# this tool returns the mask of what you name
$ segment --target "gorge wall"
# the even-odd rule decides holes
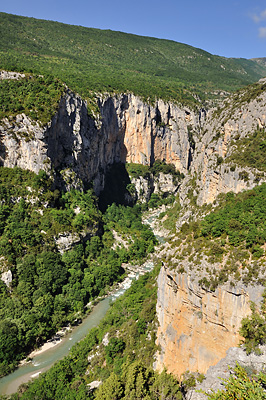
[[[180,274],[166,267],[162,267],[158,279],[158,289],[157,312],[159,327],[157,335],[157,342],[160,347],[156,362],[156,368],[161,371],[164,366],[175,375],[180,376],[187,371],[206,373],[209,367],[214,365],[225,356],[228,349],[239,344],[241,339],[239,330],[242,318],[250,314],[250,301],[260,302],[263,287],[246,286],[239,284],[233,288],[229,284],[218,287],[215,291],[209,291],[202,288],[198,283],[198,278],[190,274]]]
[[[239,139],[245,137],[257,127],[264,128],[266,120],[266,99],[265,80],[258,82],[259,88],[254,96],[245,100],[247,90],[236,99],[233,97],[226,100],[218,109],[194,111],[182,106],[157,100],[155,104],[148,104],[132,94],[124,94],[113,96],[98,96],[99,114],[94,118],[88,114],[87,103],[81,98],[69,90],[62,97],[56,114],[47,126],[33,121],[24,114],[20,114],[12,118],[4,118],[0,123],[0,162],[2,166],[12,167],[16,166],[37,172],[41,169],[52,172],[58,184],[66,188],[79,187],[84,183],[93,181],[97,195],[103,189],[105,172],[114,162],[130,162],[151,165],[157,159],[172,163],[182,173],[187,175],[180,189],[181,202],[187,202],[187,193],[191,186],[191,179],[194,179],[194,191],[198,205],[213,202],[219,193],[231,191],[237,192],[249,188],[266,179],[266,175],[257,170],[245,168],[248,177],[240,173],[244,170],[237,165],[232,169],[232,163],[227,162]],[[2,70],[1,79],[18,79],[16,75],[5,74]],[[224,162],[218,163],[218,158]]]
[[[172,163],[185,177],[179,190],[180,200],[184,210],[189,210],[190,204],[188,192],[192,189],[198,205],[213,202],[218,194],[231,191],[237,192],[251,188],[260,182],[266,181],[266,175],[263,171],[235,165],[233,169],[229,157],[233,153],[238,140],[249,135],[257,126],[265,128],[266,116],[266,90],[261,90],[259,95],[250,100],[236,105],[229,101],[220,111],[214,110],[198,112],[159,100],[154,105],[146,104],[140,99],[132,94],[123,94],[115,96],[102,96],[98,98],[99,115],[94,118],[89,115],[86,102],[69,90],[61,99],[58,111],[48,125],[44,126],[31,120],[24,113],[12,118],[4,118],[0,124],[0,164],[7,167],[21,167],[38,173],[40,169],[44,169],[54,176],[56,184],[63,189],[82,188],[84,184],[93,181],[95,191],[98,195],[105,185],[105,173],[111,165],[117,162],[130,162],[150,165],[157,159]],[[226,286],[220,287],[214,292],[206,291],[197,284],[197,280],[193,275],[179,274],[170,268],[161,268],[158,284],[158,299],[157,310],[159,323],[158,342],[162,350],[157,359],[157,368],[162,369],[164,364],[170,372],[180,375],[187,370],[204,372],[224,357],[228,348],[238,345],[240,338],[238,331],[241,319],[250,313],[249,300],[260,301],[261,289],[239,286],[233,289]],[[161,190],[140,179],[135,185],[139,193]],[[174,191],[173,182],[160,180],[160,184]],[[244,170],[249,176],[241,174]],[[143,201],[149,200],[144,196]]]
[[[261,79],[255,88],[249,88],[245,89],[240,93],[229,98],[218,108],[213,109],[208,112],[208,116],[203,127],[201,139],[196,143],[193,161],[191,165],[191,177],[195,177],[195,193],[197,197],[197,204],[212,203],[220,193],[226,193],[232,191],[236,193],[245,190],[250,189],[259,183],[265,182],[266,178],[265,172],[259,169],[239,165],[230,159],[237,148],[238,144],[241,139],[246,138],[256,130],[265,128],[266,120],[266,88],[265,79]],[[187,193],[189,176],[184,183],[181,198],[185,199]]]
[[[104,175],[109,166],[117,162],[129,162],[140,163],[149,165],[157,159],[164,160],[168,163],[172,163],[182,172],[186,172],[191,162],[193,150],[189,141],[189,129],[199,130],[199,119],[198,115],[187,109],[164,103],[160,100],[153,105],[147,105],[138,98],[131,94],[112,97],[103,97],[98,99],[99,115],[95,119],[89,116],[86,103],[78,96],[68,90],[66,94],[61,99],[57,113],[48,125],[44,126],[31,120],[25,114],[18,115],[14,118],[6,118],[1,121],[0,130],[0,157],[1,165],[8,167],[16,166],[37,172],[41,169],[52,172],[58,184],[66,188],[82,186],[82,183],[93,181],[97,195],[104,186]]]
[[[218,114],[216,108],[207,113],[203,110],[197,112],[181,106],[159,100],[153,105],[144,103],[141,99],[131,94],[123,94],[115,96],[99,96],[98,101],[99,114],[95,119],[88,114],[87,103],[77,95],[68,90],[62,98],[56,114],[48,125],[44,126],[21,113],[14,118],[4,118],[0,123],[0,162],[2,166],[12,167],[16,166],[37,172],[41,169],[52,172],[58,184],[67,189],[71,187],[82,187],[83,183],[94,182],[94,187],[97,194],[103,189],[105,173],[109,166],[117,162],[130,162],[151,165],[156,160],[163,160],[174,165],[179,171],[187,175],[180,190],[181,202],[187,201],[187,192],[191,186],[191,178],[194,178],[195,193],[198,205],[213,202],[219,193],[231,191],[237,192],[251,187],[258,183],[256,170],[248,169],[248,180],[241,177],[242,168],[236,165],[233,172],[226,160],[231,154],[238,139],[246,136],[257,127],[265,127],[266,115],[265,107],[266,101],[265,89],[250,102],[245,102],[234,105],[232,100],[227,102]],[[217,164],[217,157],[223,158],[224,163]],[[260,181],[265,181],[266,175],[260,173]],[[262,79],[261,86],[265,85]]]

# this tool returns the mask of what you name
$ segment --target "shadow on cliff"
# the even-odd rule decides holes
[[[3,142],[1,140],[0,143],[0,165],[1,167],[4,166],[4,160],[5,160],[7,155],[7,151],[5,146]]]
[[[47,131],[46,141],[47,145],[47,155],[50,160],[54,173],[56,186],[63,190],[69,190],[69,187],[78,185],[80,179],[86,189],[93,180],[96,193],[99,194],[102,189],[104,194],[108,189],[108,182],[111,181],[114,189],[119,187],[119,182],[115,182],[112,171],[117,169],[117,167],[112,168],[113,164],[125,163],[127,155],[127,150],[124,143],[125,133],[125,121],[121,118],[121,114],[129,107],[128,96],[124,95],[118,107],[115,103],[113,98],[109,98],[99,105],[100,115],[100,124],[97,124],[94,118],[89,115],[86,103],[70,94],[70,97],[62,98],[57,115],[53,118],[52,125]],[[116,173],[123,187],[123,182],[128,182],[129,178],[121,166],[118,173]],[[113,189],[110,193],[115,202],[120,202],[118,195],[113,195],[120,190]],[[104,181],[107,184],[103,191]],[[121,192],[125,189],[120,188]]]
[[[131,182],[129,176],[123,163],[119,162],[114,164],[109,167],[105,175],[105,183],[104,188],[101,192],[99,198],[99,207],[102,212],[106,210],[108,206],[114,203],[118,205],[120,204],[130,206],[134,204],[135,200],[134,196],[131,195],[128,189]]]

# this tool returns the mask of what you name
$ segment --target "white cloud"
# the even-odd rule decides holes
[[[259,37],[264,38],[266,38],[266,27],[260,27],[259,30]]]
[[[255,14],[254,13],[251,17],[255,23],[258,23],[264,20],[266,20],[266,9],[262,11],[259,13]]]

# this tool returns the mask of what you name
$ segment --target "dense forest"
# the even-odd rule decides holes
[[[62,326],[73,325],[89,313],[93,304],[103,297],[128,275],[128,264],[140,265],[151,256],[155,266],[153,271],[139,278],[123,296],[114,302],[98,327],[91,330],[85,338],[73,347],[69,355],[35,380],[21,385],[17,393],[10,395],[11,400],[93,399],[98,400],[183,400],[189,390],[204,379],[203,374],[187,372],[177,379],[165,370],[160,373],[154,369],[155,353],[161,350],[156,344],[157,322],[156,318],[157,278],[163,261],[181,274],[192,268],[201,274],[199,285],[211,294],[222,284],[265,285],[266,201],[266,183],[240,193],[220,194],[213,205],[197,206],[195,179],[188,170],[189,181],[186,195],[191,213],[177,229],[177,221],[183,210],[179,193],[152,192],[146,202],[140,202],[132,178],[150,180],[162,173],[171,176],[178,190],[185,175],[163,160],[157,160],[151,165],[114,163],[105,173],[105,186],[98,198],[89,183],[84,190],[65,191],[55,185],[52,172],[40,170],[38,174],[18,168],[0,167],[0,270],[13,278],[0,280],[0,377],[10,373],[33,350],[38,348]],[[68,25],[0,13],[0,69],[23,72],[25,76],[19,80],[0,79],[0,120],[7,118],[10,125],[21,112],[41,126],[46,126],[57,112],[59,101],[68,88],[80,94],[87,101],[90,117],[98,113],[96,98],[99,93],[131,92],[150,102],[159,98],[181,103],[194,109],[254,82],[266,74],[265,66],[255,61],[214,56],[199,49],[170,41]],[[235,138],[234,149],[227,158],[228,168],[233,173],[237,165],[244,169],[238,177],[246,182],[250,179],[246,168],[256,170],[256,185],[266,169],[265,158],[266,138],[265,129],[258,126],[248,136]],[[209,399],[265,399],[266,376],[237,364],[229,379],[224,382],[224,390],[206,394]],[[251,314],[243,319],[240,330],[246,352],[260,353],[259,346],[266,343],[266,296],[264,292],[260,305],[251,304]],[[235,92],[230,103],[215,109],[214,117],[222,116],[222,126],[244,101],[249,102],[265,90],[265,84],[254,83],[248,90]],[[161,206],[163,210],[158,216],[160,226],[168,234],[166,248],[174,250],[157,258],[158,242],[150,227],[143,223],[143,214]],[[188,138],[193,153],[196,144],[188,129]],[[92,391],[90,383],[101,380],[100,387]],[[33,138],[30,132],[22,134],[27,143]],[[217,166],[225,163],[223,157],[217,155]],[[19,137],[8,131],[18,141]]]
[[[105,289],[123,277],[124,271],[122,263],[142,260],[148,253],[153,252],[157,241],[148,227],[142,224],[139,206],[130,207],[111,205],[104,214],[100,213],[95,195],[89,190],[83,193],[75,190],[66,193],[51,189],[52,182],[43,170],[37,175],[31,172],[17,168],[12,169],[0,167],[0,192],[1,196],[0,225],[0,250],[2,270],[12,270],[12,284],[8,287],[0,280],[1,295],[0,354],[1,376],[14,368],[21,358],[52,335],[59,327],[67,323],[73,323],[76,318],[84,314],[86,305],[97,296],[104,294]],[[74,245],[62,254],[56,242],[66,231]],[[127,238],[127,246],[114,247],[114,232]]]
[[[22,385],[21,389],[18,393],[11,396],[11,400],[20,399],[52,399],[56,400],[67,399],[95,399],[99,400],[124,399],[145,399],[149,400],[164,399],[182,399],[182,393],[185,389],[185,382],[182,387],[176,379],[165,371],[161,374],[154,371],[152,367],[154,353],[156,349],[155,340],[155,332],[156,322],[155,318],[156,292],[156,280],[159,264],[154,271],[141,277],[123,296],[114,303],[104,319],[97,328],[91,330],[85,339],[78,343],[64,360],[60,361],[46,373],[31,383]],[[87,383],[101,378],[104,382],[97,391],[88,391]],[[193,380],[188,378],[186,385],[193,385]],[[108,345],[103,339],[108,331]]]
[[[19,113],[24,113],[29,116],[32,120],[40,122],[44,124],[48,123],[57,111],[59,101],[66,88],[59,80],[54,78],[51,76],[35,76],[31,74],[27,74],[24,79],[12,80],[4,79],[0,81],[0,98],[1,104],[0,115],[0,119],[7,117],[14,117]]]
[[[178,101],[193,106],[199,102],[211,97],[217,97],[221,91],[232,91],[256,81],[266,74],[266,67],[252,60],[238,59],[228,59],[214,55],[193,47],[172,41],[133,35],[107,30],[101,30],[70,25],[0,13],[0,31],[1,35],[0,52],[0,68],[10,70],[32,72],[38,74],[51,74],[66,83],[70,88],[86,98],[94,98],[95,94],[105,92],[113,93],[130,92],[152,101],[156,98]]]

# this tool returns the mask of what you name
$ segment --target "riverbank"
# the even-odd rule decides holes
[[[32,362],[33,358],[53,348],[58,345],[62,342],[62,338],[65,337],[68,333],[72,331],[72,328],[69,326],[67,326],[62,328],[58,331],[55,334],[52,338],[43,343],[41,347],[34,350],[32,352],[28,354],[27,358],[22,360],[19,364],[19,366],[25,365],[26,364]]]
[[[116,282],[104,295],[99,297],[86,305],[87,311],[81,323],[76,326],[71,326],[69,330],[64,332],[62,336],[57,341],[50,340],[45,343],[38,349],[29,354],[26,360],[24,360],[24,365],[20,365],[15,371],[7,376],[0,379],[0,394],[5,395],[9,395],[17,391],[20,385],[27,382],[32,379],[37,377],[42,373],[46,371],[55,363],[67,355],[73,346],[87,335],[90,329],[98,325],[110,307],[110,303],[120,296],[130,287],[133,280],[137,279],[143,274],[152,270],[157,260],[156,256],[151,255],[142,265],[125,264],[123,265],[126,271],[125,277],[122,282]],[[82,320],[79,314],[78,319]],[[60,334],[62,330],[56,332]]]
[[[123,281],[114,285],[110,291],[111,294],[107,294],[103,297],[95,299],[93,303],[89,303],[89,313],[79,325],[73,327],[69,330],[69,334],[64,336],[57,344],[50,342],[46,342],[41,348],[34,351],[29,355],[34,355],[31,360],[22,365],[9,375],[0,379],[0,393],[4,395],[9,395],[17,391],[20,385],[27,382],[32,379],[38,377],[40,373],[47,371],[53,364],[61,359],[68,354],[73,345],[85,337],[90,329],[98,325],[106,313],[110,306],[110,303],[120,296],[130,287],[132,282],[144,273],[152,270],[154,266],[152,260],[148,260],[141,267],[134,266],[135,272],[131,271]]]
[[[151,260],[147,260],[144,264],[140,265],[124,264],[123,266],[126,271],[127,275],[123,281],[117,282],[107,291],[105,295],[98,297],[86,305],[88,311],[82,319],[79,315],[81,319],[81,323],[92,313],[96,305],[105,298],[110,297],[113,301],[117,298],[126,290],[130,287],[133,279],[138,279],[139,276],[144,274],[149,271],[153,269],[153,264]],[[43,343],[41,347],[34,350],[24,359],[19,363],[19,367],[34,362],[34,358],[47,352],[62,343],[63,338],[65,338],[77,325],[72,326],[68,325],[70,326],[63,327],[58,331],[55,334],[52,338]]]
[[[39,349],[35,350],[36,352],[32,359],[28,358],[24,365],[20,365],[14,372],[0,379],[0,395],[10,395],[16,392],[21,384],[25,383],[32,379],[38,377],[40,373],[47,371],[55,362],[57,362],[66,356],[74,345],[85,337],[92,328],[97,326],[106,313],[110,306],[111,298],[106,298],[98,303],[93,309],[88,316],[84,319],[82,323],[74,327],[55,345],[49,342],[45,344]]]
[[[30,353],[29,357],[32,358],[37,355],[41,354],[46,351],[52,348],[61,343],[62,339],[59,340],[54,342],[48,342],[44,343],[42,347],[40,349],[36,350],[31,353]]]

